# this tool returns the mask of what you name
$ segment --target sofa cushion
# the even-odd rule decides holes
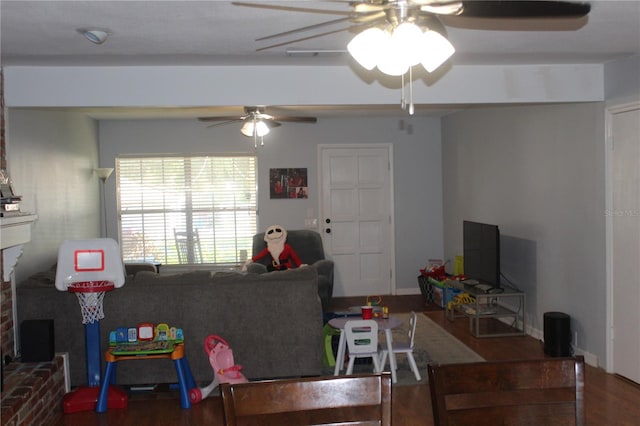
[[[141,271],[136,274],[133,283],[138,284],[143,283],[147,283],[155,285],[177,285],[194,282],[197,283],[205,283],[210,281],[211,277],[211,272],[206,270],[199,270],[182,273],[163,275],[148,271]]]

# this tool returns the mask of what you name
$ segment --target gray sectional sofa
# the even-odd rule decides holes
[[[199,384],[209,384],[214,377],[203,344],[206,335],[216,334],[225,338],[233,349],[235,362],[242,365],[244,375],[250,379],[320,375],[322,367],[322,312],[318,289],[318,275],[315,268],[305,267],[297,269],[263,274],[197,271],[173,275],[162,275],[145,271],[127,277],[125,285],[106,294],[104,300],[105,317],[100,323],[102,351],[107,347],[109,331],[121,327],[135,326],[141,322],[162,323],[182,328],[185,336],[186,355],[195,379]],[[79,305],[75,295],[55,290],[55,271],[37,274],[16,287],[18,323],[28,319],[54,319],[55,351],[70,353],[71,386],[87,384],[84,330]],[[118,384],[141,384],[172,383],[177,381],[175,369],[170,360],[120,361],[117,371]]]

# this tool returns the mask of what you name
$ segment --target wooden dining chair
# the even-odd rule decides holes
[[[340,376],[314,377],[261,381],[238,384],[221,384],[221,392],[224,406],[225,422],[226,426],[247,425],[285,425],[289,426],[302,425],[380,425],[387,426],[391,425],[391,378],[389,372],[380,373]]]
[[[584,405],[584,358],[580,355],[575,357],[471,363],[463,364],[429,365],[428,371],[434,422],[435,426],[471,425],[543,425],[547,426],[562,425],[572,425],[581,426],[585,424]]]

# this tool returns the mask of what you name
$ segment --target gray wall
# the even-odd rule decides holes
[[[259,199],[259,228],[263,229],[273,224],[280,224],[289,229],[305,228],[305,218],[318,216],[317,149],[319,144],[340,144],[387,143],[393,145],[394,164],[396,243],[396,286],[399,293],[418,293],[416,276],[429,258],[442,258],[442,201],[440,131],[439,118],[409,117],[400,112],[399,117],[321,118],[317,124],[285,123],[265,137],[264,146],[258,147]],[[113,167],[116,155],[121,154],[198,152],[203,153],[238,152],[254,152],[253,140],[240,135],[239,124],[230,124],[213,128],[195,120],[111,120],[100,122],[100,157],[102,166]],[[308,168],[309,199],[269,200],[268,173],[270,168]],[[116,237],[115,179],[110,179],[107,184],[109,230],[112,237]]]
[[[605,99],[609,102],[622,103],[636,101],[640,100],[640,55],[635,55],[623,60],[608,62],[605,66]]]
[[[443,144],[443,173],[445,254],[448,259],[462,253],[462,221],[466,219],[497,224],[501,231],[502,271],[509,281],[527,293],[527,324],[538,332],[543,329],[543,312],[562,311],[572,316],[572,330],[578,333],[577,345],[605,360],[605,212],[604,123],[603,103],[580,104],[485,108],[458,113],[445,117],[442,122]]]
[[[100,216],[99,180],[93,171],[98,162],[97,121],[77,113],[9,109],[7,116],[7,152],[8,168],[14,184],[14,192],[23,196],[21,211],[37,213],[38,219],[32,226],[32,242],[24,246],[24,251],[15,269],[15,278],[18,283],[35,272],[47,269],[57,261],[57,253],[60,243],[66,239],[94,238],[100,236]]]

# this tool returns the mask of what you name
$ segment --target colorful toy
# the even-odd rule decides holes
[[[109,348],[105,353],[106,368],[105,375],[95,407],[96,412],[101,413],[106,412],[108,407],[115,408],[107,403],[108,390],[115,384],[116,366],[119,361],[157,359],[169,359],[173,361],[176,369],[180,396],[180,403],[182,408],[191,408],[189,391],[196,386],[184,351],[184,337],[182,329],[168,326],[168,324],[162,323],[155,325],[145,321],[136,327],[120,327],[109,333]]]
[[[233,353],[228,344],[222,337],[215,335],[209,335],[205,340],[204,345],[205,351],[209,356],[209,360],[214,372],[214,377],[211,384],[202,388],[194,388],[189,391],[189,395],[191,403],[197,403],[208,396],[220,383],[244,383],[249,381],[240,371],[243,367],[234,363]]]
[[[166,323],[162,323],[155,325],[151,323],[142,323],[135,327],[119,327],[115,330],[110,332],[109,337],[110,350],[118,354],[148,352],[152,350],[165,350],[170,351],[173,346],[184,342],[184,335],[181,328],[171,327]]]

